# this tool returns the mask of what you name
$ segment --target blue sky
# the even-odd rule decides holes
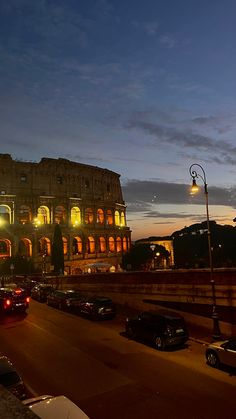
[[[210,217],[221,224],[234,224],[236,199],[236,141],[235,137],[236,127],[236,4],[234,0],[178,0],[127,0],[123,2],[116,0],[9,0],[0,2],[0,152],[9,153],[16,159],[38,161],[43,157],[61,157],[106,168],[120,173],[124,196],[127,206],[127,221],[133,232],[133,239],[157,235],[167,235],[183,227],[206,219],[203,192],[193,198],[189,194],[188,187],[190,183],[189,167],[193,163],[201,164],[206,173],[209,190]]]

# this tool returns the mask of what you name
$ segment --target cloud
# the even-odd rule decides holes
[[[166,47],[171,49],[175,47],[177,43],[176,39],[171,35],[163,35],[161,36],[160,36],[159,40],[160,44],[161,44]]]
[[[156,114],[156,121],[153,123],[154,117],[153,111],[150,115],[140,112],[134,112],[129,118],[125,126],[127,129],[139,131],[149,135],[151,141],[146,143],[147,146],[152,147],[156,145],[166,147],[178,147],[181,153],[186,153],[187,149],[200,152],[204,152],[204,157],[219,164],[235,164],[236,148],[232,142],[231,138],[234,138],[236,126],[236,119],[230,115],[217,117],[201,117],[184,119],[176,118],[169,116],[169,122],[166,115],[162,120],[162,115]],[[227,139],[222,138],[222,135],[226,136],[225,132],[229,133]]]
[[[166,204],[181,205],[193,204],[196,205],[203,205],[202,196],[195,195],[194,197],[190,195],[190,186],[185,184],[181,184],[166,182],[142,180],[128,180],[122,187],[125,201],[130,211],[139,212],[147,212],[149,217],[155,217],[160,212],[156,213],[152,208],[152,205]],[[222,188],[213,186],[208,188],[210,199],[210,205],[219,205],[230,206],[235,209],[236,205],[236,188]],[[178,214],[178,219],[179,218],[183,218],[187,216],[192,216],[190,213],[189,215],[183,214]],[[173,217],[177,216],[175,213]]]

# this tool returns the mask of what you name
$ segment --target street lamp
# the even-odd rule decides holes
[[[212,289],[212,308],[213,330],[213,339],[217,339],[221,338],[221,335],[219,323],[219,319],[216,307],[215,281],[213,277],[213,264],[212,257],[211,236],[209,218],[208,192],[205,172],[203,168],[200,164],[195,164],[195,163],[190,166],[189,171],[192,178],[192,182],[191,193],[193,194],[197,192],[199,188],[197,184],[196,179],[200,178],[204,185],[204,191],[206,208],[207,224],[208,248],[209,259],[210,277],[210,281]],[[200,174],[199,170],[200,168]]]
[[[155,264],[154,253],[156,246],[155,244],[150,244],[150,248],[152,252],[152,269],[155,269]]]

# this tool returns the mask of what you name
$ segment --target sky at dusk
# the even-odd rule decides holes
[[[209,191],[210,217],[219,223],[235,225],[233,220],[236,216],[236,24],[236,0],[118,0],[1,0],[0,8],[0,153],[10,153],[14,159],[39,162],[42,157],[63,158],[108,169],[120,174],[124,197],[127,207],[127,222],[132,230],[132,239],[168,235],[181,228],[207,219],[203,190],[195,197],[189,194],[190,176],[188,167],[195,162],[204,168]]]

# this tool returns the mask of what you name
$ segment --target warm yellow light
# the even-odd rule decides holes
[[[193,182],[191,187],[190,192],[192,195],[198,192],[199,190],[199,186],[197,184],[195,179],[193,179]]]
[[[0,227],[4,225],[5,224],[5,220],[1,217],[0,218]]]

